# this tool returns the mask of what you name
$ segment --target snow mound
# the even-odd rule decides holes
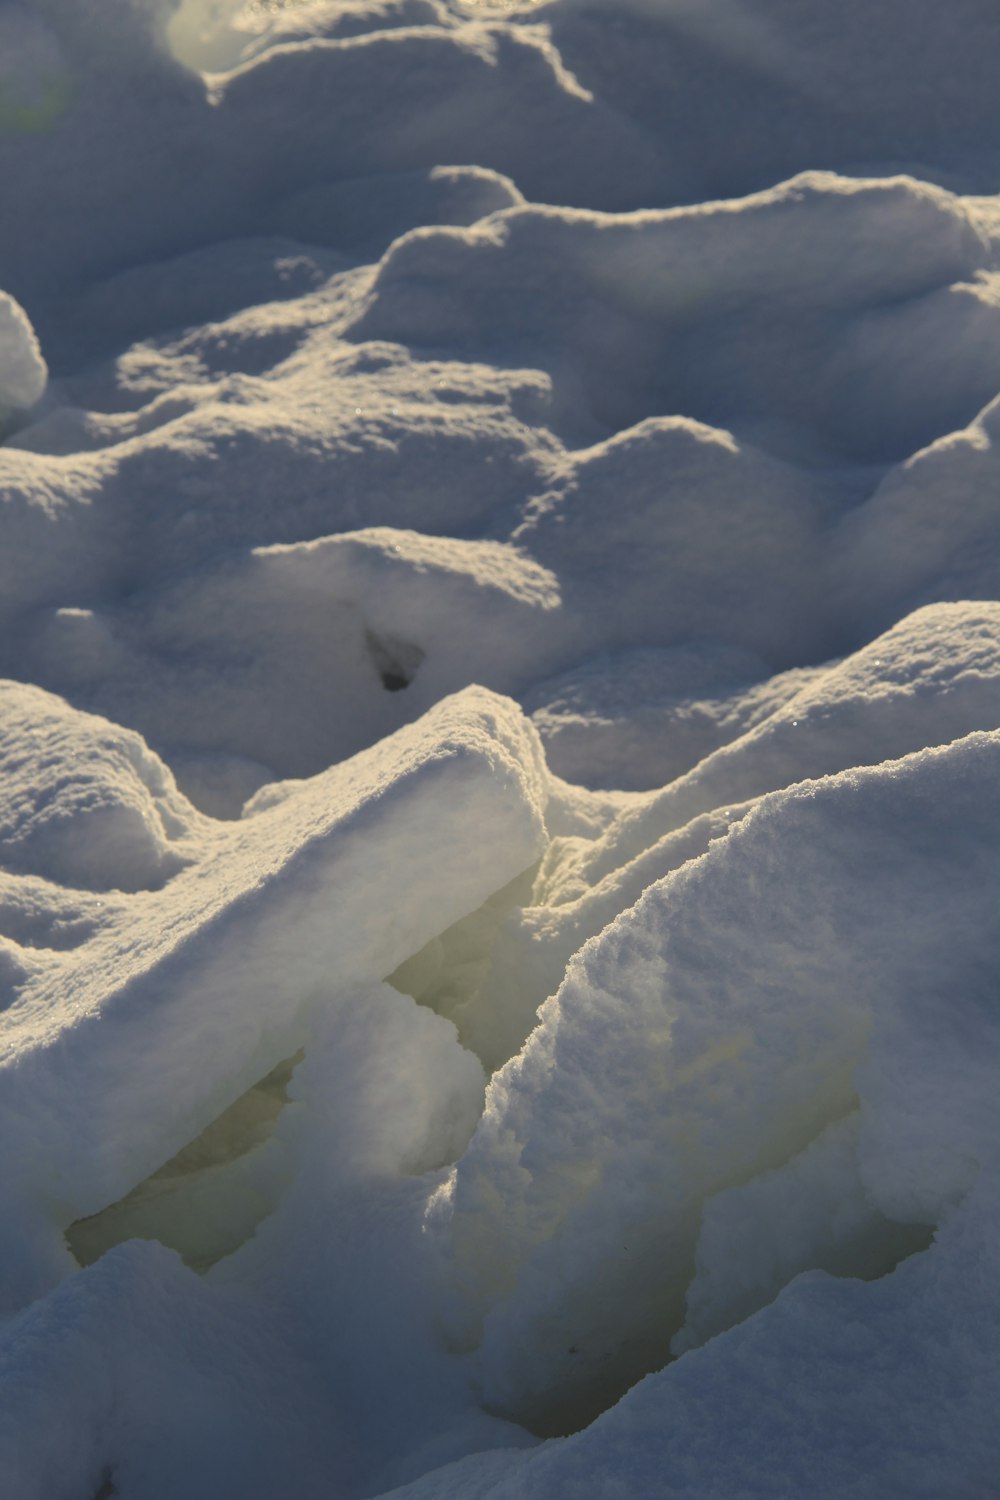
[[[680,411],[707,423],[780,441],[783,428],[801,427],[820,451],[836,448],[864,461],[899,456],[939,435],[933,424],[944,414],[949,429],[972,417],[994,394],[998,380],[995,300],[975,285],[976,272],[990,268],[989,245],[959,199],[911,178],[857,181],[815,171],[743,200],[614,217],[531,205],[504,211],[469,229],[420,229],[400,238],[385,256],[355,334],[459,350],[482,343],[570,376],[563,407],[583,399],[601,422],[620,430],[659,410]],[[901,362],[900,347],[912,348],[914,357]],[[949,315],[958,300],[963,316]]]
[[[22,307],[7,293],[0,292],[0,422],[5,423],[12,413],[25,411],[36,405],[45,391],[48,373],[36,335]]]
[[[131,891],[159,887],[186,862],[177,847],[198,823],[197,816],[178,794],[169,771],[136,735],[79,712],[36,688],[0,682],[0,776],[4,785],[0,805],[0,865],[7,871],[43,876],[63,884],[91,889]]]

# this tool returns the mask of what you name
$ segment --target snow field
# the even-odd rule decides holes
[[[998,1470],[997,803],[1000,661],[997,18],[990,0],[797,6],[788,0],[550,0],[520,9],[422,0],[11,0],[0,15],[0,165],[10,206],[0,236],[0,1486],[15,1500],[445,1500],[967,1499],[992,1492]]]

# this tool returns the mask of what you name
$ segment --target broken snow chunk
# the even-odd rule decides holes
[[[0,1188],[9,1237],[31,1236],[41,1244],[45,1222],[56,1245],[62,1229],[117,1202],[186,1146],[230,1105],[305,1042],[317,1012],[337,1016],[358,985],[370,987],[538,859],[545,845],[546,772],[535,732],[515,703],[471,687],[375,747],[311,780],[274,787],[241,823],[215,824],[193,813],[192,861],[164,889],[117,901],[105,924],[81,949],[24,976],[4,1020],[5,1055],[0,1066]],[[132,746],[139,770],[153,783],[157,764],[136,736],[108,737],[102,721],[74,713],[48,694],[11,685],[7,692],[15,710],[27,694],[26,724],[42,724],[35,746],[20,744],[34,786],[51,776],[51,804],[81,818],[97,793],[136,815],[123,790],[122,745]],[[14,833],[36,816],[49,872],[61,876],[72,846],[44,844],[45,808],[35,809],[18,779],[22,799],[9,812]],[[481,1089],[481,1066],[466,1054],[458,1116],[431,1132],[437,1144],[469,1130],[469,1078]],[[33,1250],[5,1288],[8,1305],[39,1293],[44,1255]],[[461,1052],[453,1028],[398,996],[391,1003],[434,1033],[435,1045]],[[64,764],[83,744],[100,771],[81,786]],[[134,1066],[139,1025],[144,1056],[157,1059],[153,1071]],[[168,789],[153,788],[165,808]]]
[[[526,1045],[491,1081],[483,1121],[427,1221],[449,1244],[455,1273],[452,1337],[477,1353],[486,1401],[544,1433],[565,1432],[593,1418],[641,1375],[667,1361],[671,1339],[681,1326],[705,1202],[720,1194],[708,1211],[683,1348],[761,1305],[801,1269],[818,1266],[865,1276],[888,1270],[973,1191],[995,1148],[995,1010],[996,734],[975,733],[945,746],[764,796],[730,834],[661,881],[577,954]],[[834,1134],[823,1147],[812,1143],[861,1103],[857,1150]],[[772,1239],[782,1213],[788,1221],[781,1244]],[[734,1244],[746,1240],[743,1265],[731,1258]]]
[[[687,1319],[670,1346],[675,1355],[694,1348],[768,1304],[798,1273],[819,1268],[833,1275],[872,1279],[888,1273],[905,1256],[928,1246],[931,1231],[924,1226],[896,1223],[882,1214],[864,1189],[859,1164],[859,1114],[854,1112],[829,1127],[788,1164],[714,1196],[705,1203],[696,1253],[696,1275],[686,1294]]]

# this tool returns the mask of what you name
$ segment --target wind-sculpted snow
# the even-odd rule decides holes
[[[1000,27],[991,1],[547,0],[518,9],[450,0],[12,0],[0,22],[0,853],[0,1493],[14,1500],[530,1500],[887,1499],[986,1500],[1000,1473],[998,770],[1000,766]]]
[[[12,297],[3,292],[0,296],[0,420],[5,426],[13,413],[29,410],[36,405],[45,390],[47,371],[34,331],[24,311]]]

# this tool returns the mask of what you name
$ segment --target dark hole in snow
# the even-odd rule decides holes
[[[110,1469],[106,1469],[103,1474],[101,1480],[97,1489],[94,1493],[92,1500],[111,1500],[118,1493],[114,1486]]]
[[[369,629],[365,630],[365,642],[369,655],[385,690],[391,692],[401,691],[411,683],[424,657],[424,651],[417,645],[390,637],[377,635]]]

